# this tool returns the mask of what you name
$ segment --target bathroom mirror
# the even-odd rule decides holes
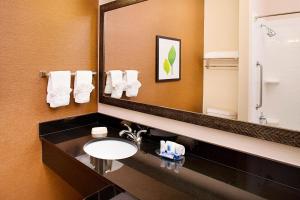
[[[183,1],[163,0],[118,0],[100,6],[100,34],[99,38],[100,64],[100,102],[161,116],[264,139],[279,142],[270,132],[290,133],[300,129],[300,98],[296,96],[300,93],[300,85],[297,77],[300,77],[300,61],[299,57],[300,49],[300,16],[296,13],[273,16],[268,8],[268,1],[252,1],[255,10],[246,18],[240,15],[240,0],[187,0]],[[110,76],[111,70],[137,70],[139,79],[134,78],[127,81],[124,85],[124,91],[121,97],[112,97],[111,91],[105,87],[111,88],[118,80]],[[253,19],[248,28],[242,29],[240,24],[250,22],[249,18]],[[291,137],[287,143],[295,146],[295,138]],[[129,89],[135,87],[137,94],[131,95]],[[243,45],[245,34],[248,40],[247,46]],[[141,84],[140,88],[134,83],[137,79]],[[128,75],[123,73],[123,78]],[[252,37],[248,36],[251,31]]]
[[[198,0],[180,1],[164,1],[151,0],[105,13],[104,32],[105,37],[104,41],[105,51],[104,55],[106,72],[113,70],[137,70],[139,74],[138,78],[141,83],[141,86],[136,97],[127,97],[126,92],[123,93],[122,99],[126,99],[135,102],[201,113],[202,112],[203,86],[203,32],[204,25],[203,14],[203,0]],[[181,50],[178,46],[174,52],[175,58],[173,66],[169,63],[168,54],[173,45],[175,48],[177,40],[181,40]],[[170,67],[170,70],[165,71],[163,65],[165,60]],[[169,79],[160,80],[157,74],[161,74]],[[171,79],[172,75],[175,76],[177,72],[177,79]],[[177,60],[177,65],[181,62],[181,66],[175,66]],[[179,80],[179,71],[181,71],[181,77]],[[176,73],[173,68],[178,68]],[[104,94],[109,97],[112,94]]]

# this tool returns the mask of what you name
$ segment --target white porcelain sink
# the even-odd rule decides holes
[[[102,139],[92,140],[84,145],[83,150],[89,155],[96,158],[110,160],[115,160],[127,158],[132,156],[136,153],[138,149],[135,145],[126,140],[115,138],[106,138]]]

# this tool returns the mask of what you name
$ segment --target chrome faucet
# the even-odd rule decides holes
[[[268,121],[267,123],[267,119],[264,115],[262,111],[261,114],[259,118],[259,123],[262,125],[267,125]]]
[[[127,126],[127,130],[123,130],[119,132],[119,136],[122,137],[125,133],[127,137],[128,138],[139,144],[140,142],[141,144],[142,139],[141,135],[142,133],[146,133],[147,131],[148,130],[143,130],[143,129],[138,131],[134,130],[133,132],[132,128],[125,122],[122,122],[122,123],[126,128]]]

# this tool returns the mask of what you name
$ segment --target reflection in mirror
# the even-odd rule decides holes
[[[119,170],[123,165],[122,163],[116,160],[106,160],[95,158],[91,156],[89,156],[90,158],[90,164],[94,170],[98,172],[99,174],[104,175],[104,174]]]
[[[203,78],[202,79],[203,70],[202,65],[203,61],[203,12],[198,12],[203,10],[203,1],[199,0],[180,1],[169,1],[151,0],[105,13],[104,36],[105,34],[105,66],[106,72],[113,70],[136,70],[139,72],[138,76],[141,86],[136,97],[128,97],[125,91],[122,98],[142,103],[167,107],[196,112],[202,112]],[[161,41],[160,45],[156,43],[156,36],[163,36],[172,38],[176,38],[182,41],[181,48],[182,55],[180,56],[179,47],[175,40],[169,40]],[[168,81],[160,82],[156,82],[156,75],[159,71]],[[160,46],[160,60],[156,54],[156,47]],[[170,51],[174,45],[175,49],[173,59]],[[156,71],[156,59],[158,59],[160,69]],[[181,80],[178,80],[179,76],[179,67],[181,67]],[[174,76],[176,81],[172,80],[172,76]]]
[[[102,175],[104,175],[108,173],[116,171],[120,169],[125,165],[123,164],[117,160],[113,160],[99,159],[94,157],[87,154],[82,154],[78,156],[76,156],[76,159],[93,169],[98,173]]]
[[[300,76],[300,16],[296,13],[291,14],[281,5],[270,0],[254,1],[249,18],[239,15],[241,6],[239,0],[187,0],[183,1],[163,0],[150,0],[106,12],[104,16],[104,51],[106,78],[105,96],[152,105],[205,114],[230,119],[252,122],[270,126],[279,127],[296,130],[300,130],[300,89],[298,80]],[[158,37],[169,38],[165,41],[158,42]],[[136,70],[126,73],[122,73],[126,70]],[[263,16],[257,18],[251,15]],[[253,34],[250,38],[244,36]],[[272,8],[267,5],[272,4]]]

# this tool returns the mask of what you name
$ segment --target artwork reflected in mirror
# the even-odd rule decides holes
[[[300,70],[299,47],[300,41],[300,16],[296,14],[272,17],[264,17],[253,20],[243,20],[239,14],[240,10],[239,0],[187,0],[183,1],[165,0],[148,0],[139,3],[106,12],[104,18],[104,51],[106,87],[105,96],[111,98],[135,102],[208,115],[229,119],[251,122],[264,125],[295,130],[300,130],[300,88],[299,84]],[[273,1],[267,0],[262,3],[256,0],[252,10],[253,14],[264,16],[273,12],[268,6]],[[251,31],[254,37],[240,40]],[[242,29],[241,24],[251,27],[251,30]],[[278,5],[278,10],[282,7]]]
[[[179,39],[171,38],[163,36],[156,36],[156,80],[157,82],[168,81],[180,80],[181,65],[180,60],[181,62],[181,40]]]

